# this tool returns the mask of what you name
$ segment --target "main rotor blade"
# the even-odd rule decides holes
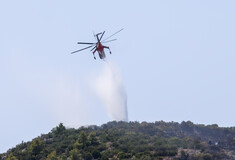
[[[93,47],[93,45],[89,46],[85,48],[72,52],[70,53],[73,54],[77,52],[79,52],[86,49]]]
[[[102,41],[104,41],[110,38],[123,30],[125,28],[122,28],[122,29],[116,32],[110,36],[108,37],[104,40]]]
[[[92,51],[97,47],[95,46],[90,50]]]
[[[110,40],[101,42],[102,43],[106,43],[117,40],[118,39],[114,39]]]
[[[92,43],[82,42],[77,42],[77,44],[87,44],[92,45],[96,43]]]
[[[104,31],[101,36],[100,39],[101,42],[103,36],[105,32],[106,31]]]

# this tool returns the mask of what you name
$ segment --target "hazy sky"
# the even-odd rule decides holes
[[[61,121],[67,126],[77,126],[91,124],[102,125],[110,120],[103,104],[94,93],[92,86],[103,69],[105,63],[99,59],[95,61],[89,50],[72,55],[69,53],[84,46],[76,45],[76,41],[89,41],[94,42],[93,31],[97,33],[105,30],[106,37],[120,29],[126,28],[114,37],[119,40],[109,44],[113,54],[107,54],[108,59],[118,66],[127,92],[128,116],[130,121],[146,121],[151,122],[163,120],[180,122],[189,120],[195,123],[210,124],[217,124],[221,126],[235,126],[235,30],[234,11],[235,1],[231,0],[203,0],[185,1],[166,0],[162,1],[154,0],[144,1],[128,0],[110,1],[106,0],[88,1],[72,0],[68,1],[60,0],[23,0],[19,1],[4,0],[0,1],[0,71],[1,75],[0,84],[0,153],[24,141],[28,141],[42,133],[47,133]]]

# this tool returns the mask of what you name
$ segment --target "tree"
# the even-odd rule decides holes
[[[83,156],[84,159],[87,160],[92,160],[93,158],[91,154],[92,153],[86,152],[85,152]]]
[[[58,160],[57,156],[56,155],[56,151],[53,151],[48,155],[46,160]]]
[[[29,152],[31,156],[32,159],[38,159],[38,156],[39,158],[41,153],[42,153],[44,146],[43,141],[41,139],[37,138],[33,140],[29,148]]]
[[[207,153],[200,153],[195,155],[194,154],[193,159],[198,160],[198,159],[201,160],[212,160],[213,158],[213,156],[211,154]]]
[[[213,156],[211,154],[207,153],[203,155],[203,160],[212,160],[213,158]]]
[[[70,156],[71,160],[81,160],[82,158],[80,152],[76,149],[72,149],[74,150],[70,151]]]
[[[100,160],[109,160],[109,157],[105,154],[103,155],[102,156]]]
[[[92,155],[94,159],[97,159],[101,157],[101,155],[99,151],[97,150],[96,150],[92,152]]]
[[[87,145],[88,144],[88,140],[86,135],[84,131],[80,131],[82,132],[80,133],[77,141],[77,145],[79,148],[80,149],[84,149]]]
[[[95,145],[99,145],[99,143],[96,137],[96,136],[95,132],[91,132],[88,136],[88,140],[90,144],[90,145],[95,146]]]
[[[182,150],[181,153],[181,155],[180,160],[188,160],[189,156],[189,155],[185,153],[186,152]]]
[[[144,155],[144,156],[140,158],[143,160],[151,160],[151,157],[148,155]]]
[[[11,152],[10,154],[6,160],[18,160]]]
[[[62,124],[64,123],[60,123],[59,126],[56,127],[55,132],[56,135],[63,133],[66,129],[64,125]]]
[[[234,145],[235,147],[235,139],[234,137],[231,141],[231,145]]]

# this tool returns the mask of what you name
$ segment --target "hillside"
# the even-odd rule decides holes
[[[152,159],[161,160],[159,159],[168,160],[235,160],[235,127],[227,128],[222,128],[217,125],[196,125],[189,121],[180,123],[172,122],[167,123],[162,121],[153,123],[141,122],[117,122],[113,121],[101,126],[94,126],[82,127],[78,129],[66,129],[61,123],[48,134],[44,134],[34,139],[30,142],[23,142],[14,148],[8,150],[7,153],[0,154],[0,159],[5,160],[38,160],[40,159],[55,160],[69,159],[74,160],[82,159],[89,160],[95,159],[106,160],[110,159],[114,160],[119,159],[148,160]]]

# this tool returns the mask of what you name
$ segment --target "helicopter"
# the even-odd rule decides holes
[[[106,43],[117,40],[118,39],[107,40],[110,38],[123,30],[125,28],[122,28],[122,29],[116,32],[110,36],[106,38],[103,41],[102,39],[105,32],[106,31],[97,34],[95,35],[94,33],[94,37],[96,37],[97,41],[96,43],[79,42],[76,43],[78,44],[82,44],[89,45],[89,46],[75,51],[70,53],[72,54],[88,49],[92,47],[94,47],[91,50],[93,54],[95,60],[96,60],[95,53],[97,51],[100,58],[101,59],[105,59],[106,55],[105,54],[104,49],[108,49],[111,55],[111,51],[109,47],[108,46],[104,46],[103,43]]]

